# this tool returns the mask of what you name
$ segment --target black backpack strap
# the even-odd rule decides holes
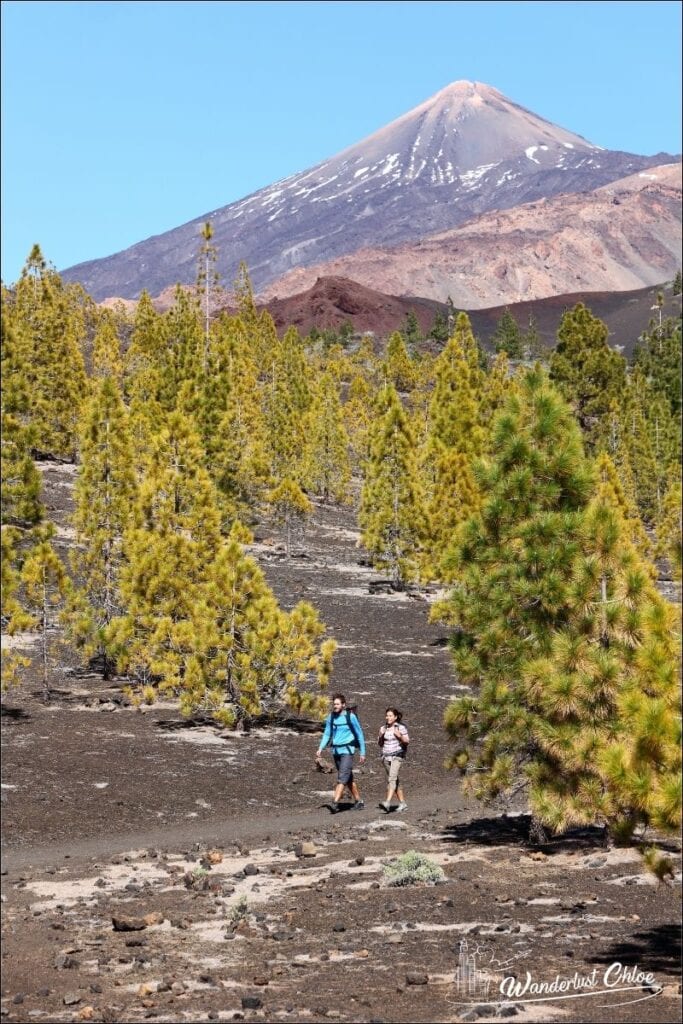
[[[358,735],[354,726],[351,721],[351,711],[346,710],[347,725],[350,730],[353,734],[357,746],[360,750],[361,746],[360,741]]]

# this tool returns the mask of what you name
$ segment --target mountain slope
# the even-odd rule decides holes
[[[255,287],[261,288],[293,268],[310,266],[365,247],[395,244],[461,225],[477,215],[564,192],[586,191],[665,161],[666,156],[646,157],[604,150],[537,116],[482,83],[456,82],[376,133],[321,164],[107,258],[90,261],[62,271],[66,281],[79,281],[98,301],[109,296],[136,297],[144,287],[154,295],[176,282],[189,284],[195,279],[200,226],[210,219],[219,256],[218,268],[226,284],[234,280],[240,259],[246,261]]]
[[[361,281],[370,288],[396,295],[417,295],[443,302],[450,296],[457,307],[470,310],[583,291],[626,291],[656,284],[673,277],[681,261],[681,164],[675,164],[643,171],[588,193],[559,196],[484,215],[459,228],[429,236],[421,241],[389,248],[370,248],[306,269],[294,270],[262,291],[263,300],[302,292],[319,276],[339,276]]]

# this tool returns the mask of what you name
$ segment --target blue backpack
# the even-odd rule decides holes
[[[353,723],[351,719],[351,712],[355,713],[357,718],[357,705],[354,705],[345,707],[344,711],[346,718],[346,725],[353,734],[355,741],[356,747],[360,749],[361,745],[360,740]],[[335,720],[332,711],[328,716],[331,732],[331,746],[334,747],[334,733],[336,728],[340,727],[343,723]]]

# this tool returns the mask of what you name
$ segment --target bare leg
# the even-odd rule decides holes
[[[350,784],[350,790],[353,798],[356,802],[361,799],[359,789],[354,779]]]

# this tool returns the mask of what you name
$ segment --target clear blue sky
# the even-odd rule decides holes
[[[110,254],[236,200],[291,173],[303,170],[355,143],[457,79],[477,80],[492,85],[516,102],[604,147],[646,154],[681,150],[681,5],[675,0],[640,2],[248,2],[41,2],[2,0],[2,279],[14,282],[34,241],[58,268]]]

